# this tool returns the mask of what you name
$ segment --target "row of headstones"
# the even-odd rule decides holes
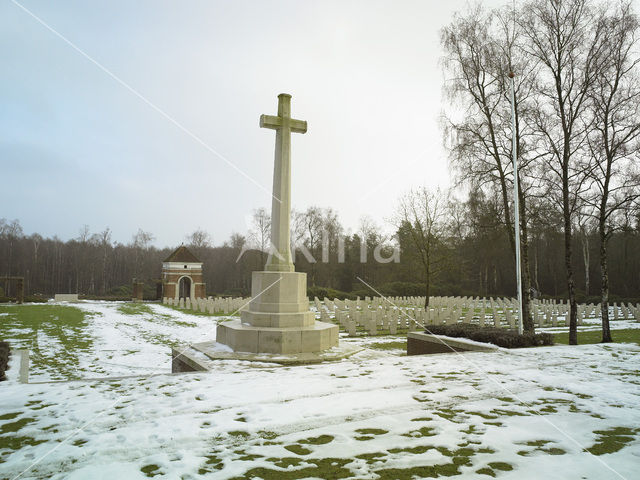
[[[447,311],[442,309],[400,308],[385,309],[381,308],[377,310],[367,309],[350,311],[335,310],[333,318],[327,309],[320,309],[320,320],[327,322],[332,321],[340,325],[352,336],[362,333],[370,335],[375,335],[383,333],[396,334],[399,330],[414,331],[430,325],[455,324],[460,322],[465,323],[473,323],[483,326],[508,326],[512,328],[516,326],[515,319],[508,309],[506,316],[506,325],[500,324],[500,318],[496,314],[492,319],[485,315],[474,316],[474,311],[470,309],[463,315],[461,310],[453,310]]]
[[[493,304],[504,307],[513,308],[517,306],[516,300],[507,298],[486,299],[479,297],[430,297],[430,308],[451,308],[456,306],[462,308],[493,308]],[[531,301],[532,311],[541,315],[550,320],[552,315],[568,315],[570,308],[569,301],[545,299],[535,299]],[[635,305],[613,302],[608,306],[614,320],[625,319],[639,319],[640,304]],[[378,298],[376,307],[384,301],[398,305],[412,305],[418,307],[424,306],[425,297],[396,297],[386,299]],[[596,318],[600,316],[601,305],[592,303],[587,305],[578,305],[578,315],[588,318]]]
[[[496,306],[503,309],[517,307],[516,299],[500,298],[495,299],[491,298],[487,299],[477,297],[430,297],[430,308],[453,309],[460,308],[489,309],[494,310]],[[364,308],[367,304],[376,309],[383,305],[423,307],[425,297],[389,297],[385,299],[378,297],[371,299],[367,297],[363,300],[334,300],[332,305],[345,309]],[[531,304],[534,314],[543,315],[545,319],[550,319],[554,315],[567,315],[570,309],[569,302],[549,300],[533,300]],[[613,319],[637,319],[640,308],[640,304],[635,306],[623,303],[619,305],[614,302],[609,307]],[[595,318],[600,316],[601,304],[578,305],[578,314],[584,318]],[[323,299],[327,304],[327,308],[332,309],[331,300]]]
[[[314,303],[322,321],[332,321],[340,325],[352,335],[362,332],[373,334],[380,332],[396,333],[399,329],[412,331],[426,325],[453,324],[460,322],[515,328],[516,320],[517,303],[515,299],[504,298],[456,297],[430,297],[429,311],[424,312],[424,297],[367,297],[354,300],[325,299],[319,300],[316,296]],[[245,298],[218,297],[198,298],[192,302],[190,298],[181,298],[177,300],[165,297],[162,303],[201,312],[230,314],[239,311],[250,300]],[[535,325],[539,327],[564,325],[564,321],[558,316],[568,317],[569,307],[568,303],[545,300],[533,300],[531,305]],[[614,319],[640,319],[640,304],[635,306],[614,303],[609,307]],[[597,318],[600,314],[600,305],[578,305],[578,325],[582,324],[586,318]]]
[[[543,316],[547,319],[560,315],[568,316],[570,309],[569,304],[553,304],[545,302],[538,302],[536,299],[532,304],[532,309],[534,320],[538,321],[536,316]],[[615,320],[640,320],[640,304],[635,305],[620,303],[614,302],[609,305],[609,318]],[[577,305],[577,314],[579,319],[592,318],[601,318],[602,304],[589,304],[581,304]]]
[[[429,325],[454,324],[459,322],[498,327],[516,328],[517,314],[517,300],[505,298],[490,299],[466,297],[431,297],[428,311],[424,309],[424,297],[399,297],[383,299],[379,297],[351,300],[324,299],[320,300],[316,297],[314,301],[316,309],[320,314],[320,321],[332,321],[340,325],[351,335],[362,333],[372,335],[385,332],[395,334],[400,329],[413,330]],[[534,300],[531,304],[534,322],[537,327],[564,325],[569,313],[569,303]],[[614,303],[610,308],[613,314],[613,319],[640,319],[640,305],[618,305]],[[600,305],[578,305],[578,325],[582,325],[586,318],[597,318],[600,314]]]
[[[240,297],[235,298],[229,297],[215,297],[211,297],[205,298],[197,298],[192,301],[189,297],[176,299],[169,297],[163,297],[163,304],[200,312],[213,314],[221,312],[225,314],[233,314],[239,311],[246,304],[248,300]]]

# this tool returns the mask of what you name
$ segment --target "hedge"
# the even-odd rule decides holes
[[[8,360],[10,352],[10,348],[7,342],[2,341],[0,344],[0,381],[6,380],[5,372],[8,366]]]
[[[466,338],[470,340],[486,343],[490,343],[505,348],[516,348],[549,345],[553,345],[553,335],[548,333],[532,334],[530,333],[518,334],[517,331],[492,327],[482,327],[472,324],[459,323],[455,325],[438,325],[428,326],[425,330],[426,333],[461,338]]]

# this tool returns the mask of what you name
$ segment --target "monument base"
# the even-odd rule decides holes
[[[338,346],[338,325],[316,321],[314,312],[310,311],[306,290],[306,274],[292,271],[257,271],[252,273],[252,298],[247,309],[240,312],[241,319],[220,323],[217,328],[217,342],[231,348],[234,352],[280,354],[294,354],[319,352]]]
[[[172,348],[172,373],[207,371],[218,371],[220,360],[234,360],[276,364],[286,366],[305,365],[341,361],[363,351],[363,347],[350,344],[344,344],[320,352],[310,353],[281,354],[234,352],[229,348],[216,342],[212,341]]]
[[[234,352],[283,354],[290,354],[318,352],[329,349],[338,345],[338,333],[339,329],[337,325],[316,321],[311,326],[297,327],[257,327],[242,323],[239,319],[218,324],[216,338],[218,343],[229,346]]]

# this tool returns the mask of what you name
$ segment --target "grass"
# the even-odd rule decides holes
[[[390,449],[388,453],[406,453],[421,454],[432,449],[436,449],[442,456],[451,458],[451,463],[434,464],[405,468],[391,468],[376,470],[375,472],[380,479],[395,480],[412,480],[416,478],[434,478],[460,475],[460,466],[472,466],[471,458],[478,453],[495,453],[492,451],[483,449],[465,448],[460,448],[453,450],[443,447],[437,447],[430,445],[421,445],[412,448],[398,449]],[[514,469],[511,465],[503,462],[492,462],[487,468],[487,472],[478,472],[495,476],[494,470],[506,471]]]
[[[20,306],[0,306],[0,313],[9,313],[1,317],[3,335],[14,349],[27,349],[31,351],[30,360],[33,369],[41,369],[47,371],[53,379],[68,379],[81,377],[78,373],[79,364],[78,353],[89,351],[93,345],[93,339],[87,333],[87,314],[74,306],[54,305],[22,305]],[[47,342],[41,345],[43,338]]]
[[[141,470],[147,477],[151,477],[162,474],[161,473],[160,468],[158,465],[153,464],[149,464],[141,468]]]
[[[383,429],[373,428],[361,428],[356,430],[357,433],[365,435],[382,435],[388,433],[388,431]]]
[[[153,314],[153,312],[149,306],[143,303],[126,303],[118,307],[118,311],[126,315],[136,315],[149,314]]]
[[[322,459],[309,459],[304,462],[309,465],[301,469],[291,470],[274,469],[261,467],[252,469],[248,471],[241,477],[233,477],[233,480],[239,480],[255,478],[266,480],[290,480],[312,478],[336,479],[353,477],[352,471],[344,467],[344,466],[352,461],[348,459],[332,458],[326,458]],[[275,465],[282,464],[281,461],[291,459],[271,459]],[[294,466],[296,463],[283,462]]]
[[[156,313],[148,304],[140,303],[134,303],[130,302],[119,306],[117,310],[121,313],[128,316],[145,315],[151,315],[155,323],[163,323],[167,325],[173,325],[187,327],[191,327],[197,325],[193,322],[179,320],[170,314]],[[206,315],[189,311],[188,313],[196,315]],[[163,337],[157,343],[165,343],[166,341]],[[172,347],[175,344],[171,344]]]
[[[612,338],[615,343],[634,343],[640,345],[640,329],[622,329],[611,331]],[[597,330],[595,331],[588,331],[582,332],[578,331],[578,344],[593,344],[600,343],[602,339],[602,330]],[[566,332],[554,334],[554,342],[560,344],[569,344],[569,333]]]
[[[614,453],[622,449],[625,445],[634,441],[636,436],[640,431],[640,429],[634,429],[627,427],[617,427],[602,431],[594,431],[598,436],[597,442],[587,450],[594,455],[600,455]]]
[[[297,455],[301,456],[310,454],[313,451],[297,444],[293,444],[283,447],[287,450]]]
[[[317,437],[313,437],[298,441],[302,444],[317,445],[321,445],[329,443],[333,441],[335,437],[331,435],[321,435]]]
[[[407,346],[406,340],[404,341],[380,342],[376,342],[365,345],[367,346],[365,347],[380,350],[406,350]]]
[[[0,422],[3,420],[10,420],[5,423],[0,423],[0,456],[0,464],[4,462],[6,457],[13,451],[17,451],[26,446],[34,446],[44,442],[45,440],[34,438],[31,436],[18,433],[24,428],[35,422],[35,418],[23,417],[17,420],[13,421],[17,416],[22,414],[22,412],[14,412],[0,416]]]
[[[43,375],[52,380],[69,380],[82,378],[87,368],[81,369],[80,358],[94,358],[94,339],[89,322],[91,318],[100,313],[88,313],[74,306],[45,304],[46,305],[0,305],[0,323],[1,333],[4,340],[8,341],[12,349],[25,349],[30,351],[30,375],[37,377]],[[128,302],[117,305],[117,312],[127,316],[162,325],[171,326],[190,327],[197,326],[195,322],[173,317],[170,313],[156,313],[150,304]],[[149,333],[144,336],[147,343],[172,347],[178,345],[178,341],[170,335]],[[101,367],[96,367],[100,373],[109,374]],[[188,311],[194,315],[199,313]]]

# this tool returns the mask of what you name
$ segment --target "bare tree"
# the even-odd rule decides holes
[[[144,252],[149,248],[150,244],[155,238],[153,234],[145,231],[139,228],[137,233],[133,236],[132,241],[132,246],[134,247],[135,255],[135,278],[141,279],[143,258]]]
[[[89,239],[91,235],[89,225],[85,224],[79,230],[79,234],[77,240],[81,243],[85,244],[84,243],[88,242]]]
[[[355,270],[356,276],[370,283],[377,283],[377,267],[375,262],[374,253],[375,247],[383,240],[380,227],[371,216],[366,214],[361,216],[359,220],[358,229],[354,238],[359,245],[356,246],[359,248],[359,262],[356,266]]]
[[[337,213],[331,208],[324,209],[323,220],[324,225],[323,234],[323,239],[322,264],[325,271],[324,281],[329,288],[336,288],[340,274],[338,264],[342,262],[344,253],[343,234],[343,228],[339,220]]]
[[[33,256],[33,266],[31,270],[31,275],[32,277],[30,281],[31,285],[36,285],[39,283],[38,281],[42,276],[40,267],[38,261],[38,257],[39,249],[43,241],[43,237],[38,233],[34,233],[29,237],[32,242],[34,255]]]
[[[538,90],[536,96],[537,104],[534,110],[536,126],[540,136],[540,150],[545,153],[544,167],[539,172],[548,181],[548,197],[554,198],[563,216],[565,272],[570,306],[569,331],[569,344],[577,344],[577,308],[575,294],[575,284],[572,261],[572,217],[586,185],[586,174],[588,167],[580,163],[580,155],[584,150],[591,121],[588,110],[590,93],[598,76],[603,73],[600,67],[604,44],[604,28],[602,12],[595,9],[590,0],[540,0],[526,4],[526,12],[519,16],[522,29],[528,40],[523,47],[527,54],[539,62]]]
[[[342,233],[342,229],[336,213],[330,208],[324,208],[312,206],[301,212],[292,210],[291,240],[295,252],[296,260],[301,253],[309,271],[308,278],[311,286],[317,285],[318,281],[323,281],[325,286],[332,287],[336,281],[337,273],[334,268],[336,262],[332,262],[331,251],[335,254],[333,259],[337,261],[339,238]]]
[[[233,232],[230,237],[229,243],[225,242],[225,246],[227,245],[233,249],[241,250],[244,246],[246,244],[246,240],[245,236],[235,232]]]
[[[89,225],[85,224],[79,229],[79,233],[77,239],[78,245],[74,258],[75,267],[76,293],[87,293],[86,284],[83,280],[86,280],[87,269],[88,244],[91,237],[90,229]]]
[[[250,244],[261,252],[260,259],[262,265],[264,266],[266,261],[266,256],[270,249],[271,219],[269,214],[265,208],[255,209],[253,213],[251,227],[248,233],[248,239]]]
[[[197,249],[209,248],[212,243],[212,239],[210,234],[202,229],[200,227],[190,234],[185,237],[189,245]]]
[[[590,238],[593,229],[592,220],[592,215],[586,204],[581,208],[577,209],[576,214],[576,221],[580,240],[582,248],[582,252],[583,264],[585,272],[585,296],[589,296],[590,290]]]
[[[304,233],[303,242],[304,247],[306,248],[310,255],[307,259],[309,263],[310,270],[309,275],[310,284],[312,287],[316,285],[317,263],[319,259],[319,254],[322,247],[324,221],[322,211],[319,207],[311,206],[299,216],[299,221],[302,225]]]
[[[187,243],[193,250],[196,255],[200,260],[204,262],[206,261],[205,257],[209,248],[211,247],[212,242],[211,235],[207,232],[200,228],[198,228],[193,232],[186,236]]]
[[[594,127],[589,138],[589,150],[595,166],[590,171],[595,193],[591,203],[596,211],[600,248],[602,326],[602,342],[611,342],[612,338],[609,323],[609,281],[607,251],[608,241],[614,229],[614,218],[622,210],[629,208],[634,200],[639,197],[640,181],[637,165],[640,148],[640,81],[637,67],[640,62],[636,55],[637,37],[640,25],[629,1],[619,5],[603,21],[605,36],[602,74],[597,76],[591,93]]]
[[[6,238],[8,245],[8,254],[7,271],[8,275],[12,275],[14,268],[13,262],[14,258],[14,246],[19,239],[23,237],[23,230],[20,224],[19,220],[15,219],[11,222],[7,222],[3,217],[0,221],[0,238]],[[8,295],[8,291],[4,293]]]
[[[38,251],[41,244],[43,240],[43,238],[40,234],[36,233],[35,233],[30,236],[32,241],[34,249],[34,265],[37,266],[38,262]]]
[[[448,203],[447,195],[438,189],[432,193],[425,186],[416,190],[410,191],[401,198],[393,221],[397,229],[402,229],[407,231],[418,253],[423,271],[426,286],[425,293],[425,307],[429,306],[430,287],[434,274],[437,274],[441,266],[436,254],[438,248],[445,239],[448,223],[447,207]]]
[[[99,243],[102,250],[102,286],[101,288],[103,296],[106,292],[108,287],[107,283],[107,267],[108,257],[109,251],[111,247],[111,239],[112,233],[108,225],[103,231],[98,234],[99,238]]]
[[[527,226],[527,198],[530,182],[525,181],[531,164],[539,158],[530,145],[534,132],[530,111],[536,78],[536,59],[522,54],[520,46],[523,40],[522,32],[513,20],[512,11],[484,10],[479,4],[466,16],[456,15],[453,22],[441,31],[441,42],[445,51],[444,66],[450,76],[445,88],[453,103],[461,102],[464,112],[455,112],[446,119],[445,131],[453,167],[461,182],[467,182],[474,187],[483,186],[498,188],[501,196],[504,224],[514,260],[516,251],[512,213],[513,170],[512,165],[512,133],[509,73],[516,72],[515,83],[516,142],[520,166],[518,196],[520,203],[522,282],[524,286],[522,311],[525,331],[534,331],[534,326],[530,311],[530,297],[531,283]]]

